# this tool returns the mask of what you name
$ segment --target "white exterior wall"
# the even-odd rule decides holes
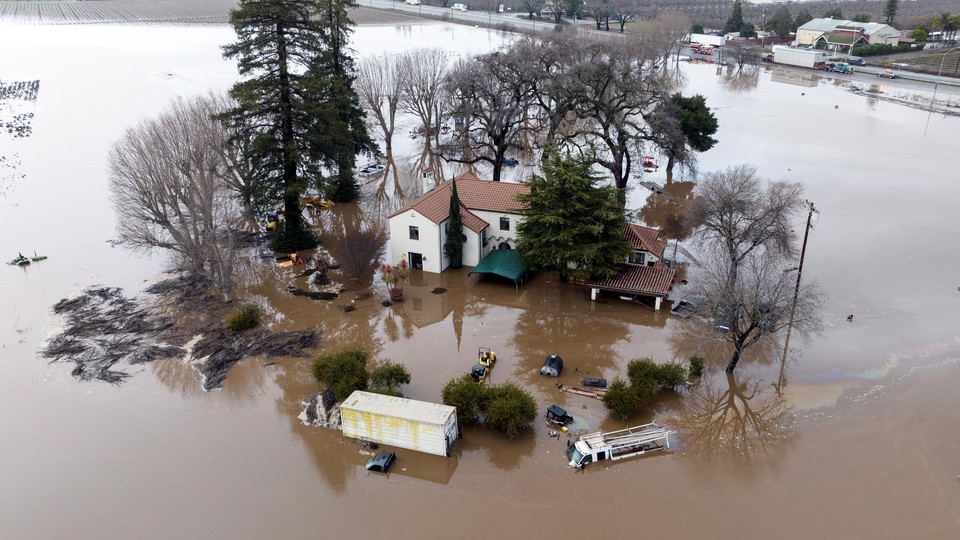
[[[516,249],[517,239],[517,226],[524,221],[524,216],[518,214],[471,210],[474,214],[483,219],[488,223],[487,232],[488,244],[483,248],[482,252],[484,256],[496,248],[502,242],[507,242],[511,247],[511,249]],[[510,230],[506,231],[500,229],[500,217],[507,217],[510,221]]]
[[[414,210],[410,210],[390,219],[391,259],[387,264],[397,264],[405,254],[410,264],[409,253],[414,252],[422,254],[425,258],[423,262],[423,271],[437,273],[441,272],[442,253],[441,230],[439,226]],[[417,226],[419,230],[419,240],[410,240],[409,235],[409,226]]]
[[[824,32],[819,30],[810,30],[798,29],[795,41],[800,45],[813,45],[815,42]]]
[[[449,220],[437,225],[415,210],[411,210],[389,219],[389,229],[391,248],[389,264],[397,264],[405,254],[410,264],[409,252],[421,253],[425,258],[423,262],[423,272],[440,273],[449,266],[449,259],[443,251],[443,246],[446,241],[446,224]],[[463,234],[468,238],[463,247],[463,266],[476,266],[489,252],[497,247],[500,242],[508,242],[512,249],[516,249],[517,235],[516,228],[525,218],[518,214],[471,210],[476,215],[489,224],[486,230],[488,241],[486,246],[482,246],[482,233],[477,233],[464,227]],[[411,225],[419,228],[420,240],[409,240],[409,229]],[[507,217],[510,221],[510,231],[500,231],[500,217]]]
[[[479,247],[481,243],[480,237],[482,233],[477,233],[468,228],[464,227],[462,233],[467,238],[463,245],[462,258],[462,264],[465,266],[476,266],[482,258]],[[447,239],[447,226],[449,219],[440,224],[440,252],[442,259],[441,271],[449,267],[450,263],[449,257],[445,253],[442,247],[445,243]]]
[[[815,50],[794,49],[782,46],[773,46],[774,62],[790,65],[812,68],[817,63],[825,61],[825,55],[823,51]]]
[[[899,44],[900,32],[894,28],[886,24],[884,27],[868,35],[869,44],[886,44],[895,45]]]

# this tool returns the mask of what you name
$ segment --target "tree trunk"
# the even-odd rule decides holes
[[[299,194],[296,189],[297,179],[296,161],[292,149],[294,143],[291,92],[287,60],[287,52],[285,31],[283,25],[278,23],[276,29],[278,44],[278,62],[281,109],[281,139],[283,162],[284,212],[284,227],[287,234],[300,232],[300,223]]]
[[[735,349],[733,354],[725,370],[729,374],[733,374],[735,369],[737,366],[741,355],[740,344],[735,344]]]
[[[669,185],[673,180],[673,170],[675,163],[675,158],[671,153],[668,157],[668,160],[666,168],[666,183]]]

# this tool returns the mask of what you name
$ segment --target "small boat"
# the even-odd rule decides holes
[[[20,253],[16,258],[8,262],[7,264],[11,265],[24,266],[29,265],[31,262],[29,258],[25,257]]]
[[[380,164],[371,164],[359,170],[360,174],[369,176],[377,174],[385,170],[385,166]]]
[[[600,391],[600,389],[590,390],[570,386],[558,383],[556,387],[561,391],[573,394],[596,399],[602,399],[605,392]]]
[[[30,258],[33,262],[39,261],[46,260],[48,257],[44,255],[37,255],[35,250],[34,256]]]

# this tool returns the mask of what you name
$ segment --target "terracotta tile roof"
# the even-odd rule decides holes
[[[516,195],[528,193],[530,188],[522,184],[481,180],[471,173],[466,173],[456,178],[459,198],[462,206],[468,210],[475,210],[519,214],[523,213],[521,204],[516,199]],[[438,225],[449,217],[449,210],[452,182],[445,181],[430,191],[391,214],[390,218],[411,210],[415,210]],[[485,221],[470,212],[463,212],[464,225],[477,233],[488,225]]]
[[[592,279],[587,282],[587,286],[605,290],[650,296],[665,296],[670,289],[677,270],[662,264],[657,264],[653,266],[646,266],[630,264],[623,264],[621,268],[621,273],[613,278],[605,279]]]
[[[464,226],[473,231],[479,233],[490,224],[467,209],[462,209],[461,214],[461,218]]]
[[[624,232],[624,237],[634,249],[646,251],[655,255],[661,259],[667,245],[666,241],[659,239],[660,230],[629,223]]]

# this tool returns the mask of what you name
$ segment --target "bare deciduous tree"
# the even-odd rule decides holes
[[[760,63],[761,53],[760,48],[745,41],[737,40],[732,40],[725,45],[724,49],[729,57],[737,67],[740,72],[745,68],[750,69],[757,67]]]
[[[402,66],[402,57],[382,55],[364,59],[360,64],[355,82],[355,87],[363,107],[374,120],[383,135],[386,152],[389,156],[392,152],[392,139],[394,134],[396,115],[405,83],[405,72]]]
[[[789,326],[792,333],[805,338],[819,333],[821,326],[819,315],[821,298],[817,284],[813,281],[796,288],[796,278],[791,272],[795,268],[787,268],[786,260],[774,253],[754,251],[738,262],[737,280],[730,286],[730,262],[720,251],[707,258],[696,277],[696,289],[709,300],[707,319],[690,319],[691,323],[705,326],[702,336],[714,336],[730,344],[733,348],[725,371],[733,373],[744,352],[764,340],[775,342],[779,334]]]
[[[720,172],[710,173],[697,185],[695,201],[689,206],[691,222],[697,227],[697,236],[700,243],[713,248],[727,261],[728,289],[735,289],[740,264],[751,254],[758,252],[774,256],[791,254],[793,250],[794,235],[791,229],[791,220],[801,207],[802,188],[799,183],[776,182],[764,182],[757,174],[755,167],[748,165],[739,165]]]
[[[508,149],[521,149],[520,136],[532,107],[531,88],[526,70],[526,62],[513,48],[503,52],[496,52],[459,63],[448,75],[446,82],[446,90],[451,106],[451,114],[464,122],[463,128],[454,130],[450,138],[462,149],[462,155],[451,154],[451,147],[444,151],[444,159],[465,163],[490,162],[493,166],[493,181],[500,181],[504,158]]]
[[[441,93],[441,87],[449,66],[449,54],[439,49],[427,49],[405,54],[401,61],[402,71],[405,75],[401,93],[401,107],[404,112],[414,115],[419,121],[426,136],[427,153],[430,146],[430,133],[439,127],[444,106]]]
[[[643,141],[652,138],[645,120],[668,95],[669,82],[654,73],[652,53],[647,47],[624,41],[609,43],[587,43],[583,45],[572,73],[573,78],[578,82],[579,101],[577,111],[580,118],[587,121],[576,134],[588,143],[595,144],[604,149],[606,154],[599,164],[610,171],[616,186],[624,191],[631,176],[633,157],[641,153]]]
[[[672,57],[677,58],[673,53],[679,53],[681,40],[689,33],[691,23],[689,18],[685,14],[674,11],[669,11],[658,14],[655,18],[645,21],[641,25],[640,32],[644,36],[648,47],[654,52],[663,71],[667,71]]]
[[[117,213],[119,239],[133,249],[147,251],[158,248],[174,252],[188,269],[212,279],[228,301],[232,298],[232,278],[234,267],[234,231],[242,211],[230,186],[231,165],[223,150],[228,145],[222,125],[211,117],[218,111],[218,100],[210,95],[187,101],[178,99],[156,118],[129,129],[111,149],[108,164],[111,197]]]
[[[357,230],[346,233],[340,241],[340,255],[341,271],[355,282],[360,283],[370,278],[373,274],[383,253],[386,237],[381,233],[369,230]]]
[[[528,19],[533,19],[535,14],[539,14],[546,4],[546,0],[522,0],[522,5],[524,9],[528,14]]]

